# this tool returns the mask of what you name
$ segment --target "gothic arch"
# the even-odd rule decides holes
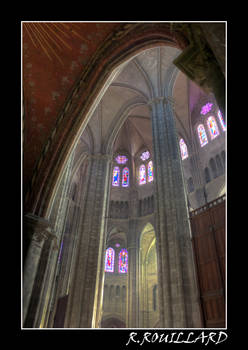
[[[126,326],[125,321],[121,319],[119,315],[109,315],[109,316],[104,318],[101,322],[101,328],[126,328]]]
[[[108,153],[106,154],[111,154],[112,152],[114,142],[119,132],[125,121],[128,117],[129,114],[132,109],[140,105],[146,105],[147,101],[142,97],[137,97],[130,100],[125,104],[121,108],[115,117],[109,129],[109,133],[106,138],[106,141],[103,147],[104,152]]]
[[[59,122],[47,142],[39,162],[39,172],[34,173],[32,181],[33,186],[28,192],[25,197],[25,210],[30,211],[45,217],[51,200],[52,189],[55,186],[79,135],[86,126],[103,93],[110,84],[110,80],[116,73],[116,68],[142,51],[146,49],[158,46],[171,46],[181,49],[185,48],[188,42],[184,36],[177,32],[172,33],[167,25],[156,25],[143,29],[141,24],[138,31],[137,28],[130,30],[130,24],[122,24],[118,30],[112,33],[94,55],[86,70],[81,74],[60,113],[58,117]]]
[[[140,250],[139,262],[140,266],[139,271],[139,305],[140,317],[143,327],[152,327],[155,322],[157,322],[159,315],[158,307],[154,307],[155,304],[158,305],[158,288],[156,287],[158,284],[158,274],[157,257],[156,238],[155,231],[153,227],[150,223],[147,223],[144,228],[140,236]]]

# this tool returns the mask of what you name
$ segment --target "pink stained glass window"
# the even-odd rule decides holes
[[[129,169],[126,167],[125,167],[122,172],[122,186],[124,187],[128,187],[129,185]]]
[[[120,168],[118,167],[114,167],[113,172],[112,186],[119,186],[120,178]]]
[[[188,157],[188,153],[187,146],[184,141],[183,139],[180,139],[179,143],[180,147],[181,154],[182,160],[186,159]]]
[[[207,113],[211,111],[213,104],[214,103],[208,103],[204,105],[201,109],[201,113],[202,115],[206,115]]]
[[[149,161],[147,167],[148,173],[147,178],[148,176],[148,182],[154,181],[153,180],[153,162],[151,161]]]
[[[147,184],[146,183],[146,168],[144,164],[142,164],[139,169],[139,185]]]
[[[128,253],[126,249],[125,248],[121,250],[119,254],[119,273],[127,273],[128,271]]]
[[[105,272],[114,272],[114,266],[115,252],[113,248],[109,247],[106,251],[105,262]]]
[[[214,117],[212,116],[211,116],[207,119],[207,123],[209,130],[211,138],[212,139],[213,139],[219,135],[219,132],[217,124]]]
[[[149,159],[150,155],[149,151],[146,151],[142,153],[140,157],[144,162],[146,160]]]
[[[204,126],[201,124],[200,124],[197,129],[199,139],[201,147],[202,147],[208,143],[208,141]]]
[[[122,155],[118,155],[115,159],[118,164],[125,164],[128,160],[128,158],[126,156]]]
[[[220,110],[219,110],[217,114],[222,128],[224,132],[225,130],[226,132],[226,125],[223,118],[221,113]]]

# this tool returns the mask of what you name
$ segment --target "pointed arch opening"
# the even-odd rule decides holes
[[[139,313],[142,327],[153,327],[157,323],[159,319],[158,296],[158,271],[157,258],[156,237],[154,228],[151,223],[147,223],[143,229],[140,236],[140,243],[139,266]]]

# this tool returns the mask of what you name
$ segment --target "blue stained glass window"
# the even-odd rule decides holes
[[[125,187],[129,186],[129,169],[126,167],[125,167],[122,172],[122,186]]]
[[[114,272],[114,266],[115,252],[113,248],[109,247],[106,251],[105,262],[105,272]]]
[[[200,124],[197,129],[198,133],[198,136],[200,141],[201,147],[202,147],[208,143],[208,141],[204,126],[201,124]]]
[[[180,139],[179,143],[180,145],[181,156],[182,160],[186,159],[188,157],[188,153],[187,146],[184,141],[183,139]]]
[[[125,248],[121,250],[119,254],[119,273],[127,273],[128,271],[128,253],[126,249]]]
[[[153,180],[153,163],[154,162],[150,161],[149,160],[147,168],[148,170],[148,182],[154,181]]]
[[[217,124],[214,117],[212,116],[210,116],[207,120],[208,127],[210,132],[211,138],[212,139],[213,139],[219,135],[219,132]]]
[[[119,167],[114,167],[113,172],[112,186],[119,186],[120,176],[120,171]]]

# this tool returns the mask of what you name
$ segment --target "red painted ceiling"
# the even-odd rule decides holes
[[[23,52],[22,63],[23,67],[22,71],[23,77],[23,105],[24,109],[23,128],[23,180],[24,186],[30,179],[35,165],[50,133],[54,126],[59,112],[63,106],[68,95],[86,65],[99,46],[119,23],[98,23],[82,22],[78,23],[60,22],[22,22],[22,44]]]

